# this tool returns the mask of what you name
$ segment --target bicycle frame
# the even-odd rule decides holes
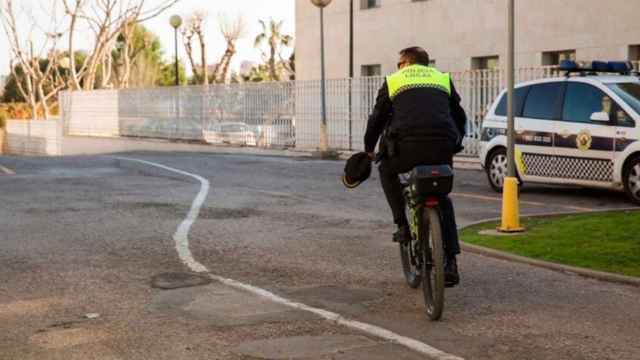
[[[418,223],[421,212],[419,211],[422,207],[434,209],[439,207],[440,201],[437,197],[433,196],[429,196],[422,204],[414,205],[409,206],[410,210],[409,227],[410,225],[411,234],[413,238],[418,238]]]

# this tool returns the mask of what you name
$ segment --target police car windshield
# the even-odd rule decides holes
[[[615,83],[606,85],[613,91],[635,110],[637,114],[640,114],[640,83]]]

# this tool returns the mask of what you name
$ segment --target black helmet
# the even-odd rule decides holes
[[[361,152],[352,156],[347,160],[342,178],[343,183],[347,188],[352,189],[358,186],[370,177],[372,168],[372,162],[367,152]]]

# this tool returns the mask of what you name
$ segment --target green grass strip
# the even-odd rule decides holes
[[[493,222],[470,227],[461,232],[461,239],[465,242],[540,260],[631,276],[640,277],[640,212],[594,213],[545,218],[531,218],[523,220],[523,224],[527,229],[527,233],[515,236],[491,236],[478,234],[479,230],[496,229],[499,223]]]

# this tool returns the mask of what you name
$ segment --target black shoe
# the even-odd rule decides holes
[[[398,226],[398,227],[397,231],[393,234],[393,241],[399,243],[404,244],[410,242],[412,239],[410,229],[408,225],[403,225],[405,226]]]
[[[447,258],[445,266],[445,287],[449,288],[454,287],[459,284],[460,280],[460,276],[458,270],[456,257]]]

